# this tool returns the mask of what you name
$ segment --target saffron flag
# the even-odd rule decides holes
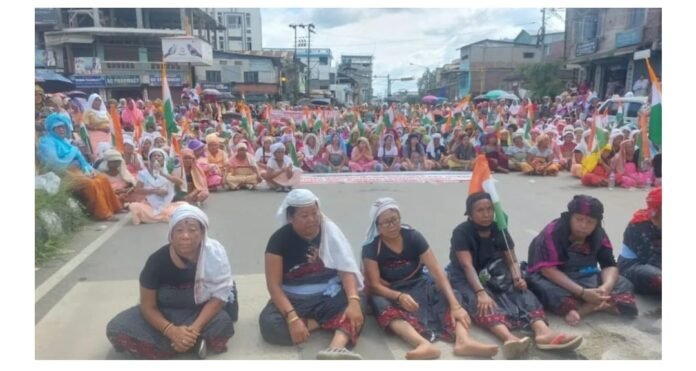
[[[485,155],[481,154],[476,157],[474,164],[472,178],[469,187],[469,195],[479,192],[485,192],[490,195],[493,203],[494,211],[494,220],[500,230],[506,230],[508,226],[508,218],[501,205],[499,196],[496,190],[493,177],[492,178],[488,163],[488,160]]]
[[[650,63],[649,59],[646,59],[646,63],[651,82],[651,107],[649,125],[649,138],[655,145],[661,146],[662,129],[661,122],[661,113],[662,109],[661,104],[661,85]]]
[[[162,95],[164,103],[163,107],[164,127],[166,127],[166,138],[169,143],[172,135],[178,132],[178,128],[174,119],[174,107],[172,98],[167,78],[166,67],[166,63],[162,62],[162,75],[161,79],[162,89]]]

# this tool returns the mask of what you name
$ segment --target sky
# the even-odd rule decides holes
[[[391,78],[414,77],[410,82],[392,82],[392,93],[404,89],[417,91],[416,81],[428,67],[432,70],[459,58],[459,47],[485,39],[512,39],[523,29],[535,35],[541,25],[541,8],[499,9],[425,9],[405,8],[401,9],[359,8],[338,9],[324,8],[277,8],[273,9],[261,9],[263,48],[293,47],[294,30],[288,24],[313,23],[316,27],[312,39],[312,48],[331,48],[335,66],[340,62],[340,55],[345,54],[374,55],[373,75],[384,76],[389,74]],[[547,14],[547,33],[563,31],[564,25],[561,20]],[[373,79],[374,95],[383,95],[387,88],[386,78]],[[298,37],[307,34],[305,30],[298,29]],[[564,17],[564,12],[559,10],[560,18]]]

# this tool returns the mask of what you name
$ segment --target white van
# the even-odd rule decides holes
[[[620,103],[623,103],[624,125],[630,125],[636,128],[638,127],[638,114],[640,110],[647,102],[648,97],[623,97],[615,96],[600,104],[599,113],[604,114],[608,109],[608,123],[612,124],[616,122],[616,116]]]

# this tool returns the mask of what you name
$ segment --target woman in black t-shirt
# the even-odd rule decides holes
[[[346,347],[355,344],[364,322],[359,291],[362,287],[362,278],[348,241],[335,224],[320,212],[318,199],[310,190],[296,189],[289,193],[279,208],[277,218],[283,226],[272,235],[266,248],[265,259],[265,270],[267,286],[271,299],[261,313],[259,319],[259,326],[263,339],[271,344],[282,345],[302,344],[307,340],[310,332],[319,328],[333,332],[334,336],[328,348],[316,354],[318,359],[363,359],[359,354],[349,351]]]
[[[154,359],[170,358],[177,354],[193,350],[201,358],[205,358],[208,348],[217,354],[227,351],[227,342],[234,334],[233,321],[237,320],[236,290],[231,275],[231,270],[224,247],[217,241],[207,237],[208,218],[199,208],[186,204],[176,209],[170,220],[169,237],[170,243],[157,250],[148,259],[140,275],[140,304],[118,314],[107,326],[107,337],[118,351],[126,351],[137,358]]]
[[[520,358],[526,353],[531,342],[528,337],[520,338],[512,334],[510,330],[530,328],[534,331],[536,345],[541,349],[550,349],[569,350],[577,348],[582,342],[581,337],[553,333],[546,323],[543,306],[532,292],[527,290],[526,283],[515,266],[513,255],[506,250],[514,251],[514,244],[507,230],[501,231],[493,221],[493,205],[490,194],[483,192],[470,194],[466,203],[468,220],[455,228],[452,234],[450,253],[450,264],[446,269],[452,286],[463,295],[462,305],[473,315],[475,323],[487,329],[504,341],[503,352],[506,359]]]
[[[459,293],[453,290],[424,237],[417,231],[401,223],[400,213],[396,202],[390,198],[379,198],[372,207],[370,228],[362,252],[363,263],[371,296],[370,302],[375,311],[380,328],[391,330],[415,348],[406,354],[406,359],[431,359],[440,357],[440,350],[430,343],[438,338],[455,342],[454,351],[457,355],[468,356],[491,357],[497,353],[497,347],[475,341],[469,335],[470,318],[466,311],[459,303]]]

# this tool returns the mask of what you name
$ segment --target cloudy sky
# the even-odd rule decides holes
[[[301,23],[313,23],[316,27],[316,34],[312,34],[312,48],[331,48],[335,63],[339,63],[341,54],[365,54],[374,56],[373,73],[381,76],[389,73],[392,78],[409,76],[420,77],[425,69],[408,63],[435,68],[458,58],[458,47],[484,39],[513,39],[522,28],[535,33],[540,28],[541,18],[540,8],[514,9],[365,9],[357,8],[347,9],[288,8],[282,9],[262,9],[263,47],[293,47],[293,30],[287,25]],[[564,26],[560,19],[547,16],[547,32],[562,31]],[[392,92],[402,89],[417,90],[415,79],[411,82],[392,82]],[[373,87],[376,95],[384,94],[387,84],[385,79],[373,79]],[[298,29],[298,37],[307,33]]]

